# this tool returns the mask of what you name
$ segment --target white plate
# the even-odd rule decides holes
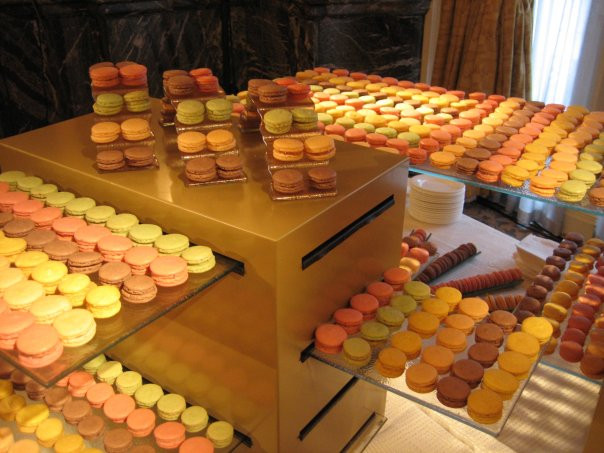
[[[432,176],[423,174],[415,176],[411,180],[412,190],[414,189],[428,193],[449,194],[455,194],[465,191],[465,187],[462,183]]]

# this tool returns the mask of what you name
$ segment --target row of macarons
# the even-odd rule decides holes
[[[113,242],[120,240],[120,244],[110,244],[104,255],[105,260],[122,260],[129,251],[129,258],[126,262],[133,268],[133,274],[144,274],[150,263],[157,255],[153,249],[160,254],[184,256],[190,273],[204,272],[211,269],[215,262],[211,249],[204,246],[191,246],[188,237],[179,233],[163,234],[162,228],[154,224],[139,223],[139,219],[135,215],[128,213],[117,213],[114,207],[103,205],[97,205],[94,199],[87,197],[76,197],[74,193],[62,191],[54,184],[45,184],[41,178],[34,176],[26,176],[23,171],[14,170],[0,173],[0,207],[1,223],[3,228],[13,220],[21,220],[17,239],[26,237],[34,231],[52,230],[60,240],[79,242],[74,233],[85,227],[84,232],[95,226],[92,237],[82,236],[77,247],[84,247],[85,251],[96,250],[99,241],[105,237],[110,236]],[[0,255],[12,260],[26,249],[41,249],[55,239],[52,235],[40,233],[46,237],[37,239],[34,247],[20,241],[7,251],[0,247]],[[19,210],[20,203],[24,203],[24,210]],[[138,246],[155,246],[143,249]],[[130,242],[121,240],[127,238]],[[64,256],[58,258],[64,260]]]
[[[122,113],[131,113],[135,114],[145,112],[149,112],[151,108],[149,93],[143,90],[134,90],[123,95],[115,93],[102,93],[97,96],[93,105],[93,112],[101,117],[112,116]]]
[[[200,131],[188,130],[180,133],[177,137],[177,147],[180,152],[188,154],[198,153],[204,151],[208,151],[214,153],[221,153],[233,151],[237,148],[237,142],[233,133],[228,129],[215,129],[206,133]]]
[[[106,61],[97,63],[89,67],[89,75],[91,83],[93,89],[111,89],[119,86],[128,87],[147,87],[147,70],[146,66],[130,61],[123,61],[116,63]]]
[[[74,372],[62,379],[53,387],[47,388],[38,384],[4,362],[0,368],[6,380],[0,381],[0,416],[6,420],[15,420],[19,431],[26,433],[33,433],[41,446],[52,448],[65,434],[62,419],[49,417],[51,411],[60,413],[65,421],[76,428],[81,440],[97,443],[97,439],[103,439],[106,448],[112,444],[108,421],[117,426],[121,435],[126,437],[123,442],[132,448],[133,438],[139,438],[148,444],[152,433],[156,443],[161,448],[179,448],[189,435],[205,441],[189,441],[181,451],[201,451],[186,449],[188,444],[201,444],[210,451],[227,446],[232,442],[233,428],[228,422],[209,422],[207,411],[201,406],[188,406],[184,398],[177,394],[166,394],[159,385],[144,382],[140,374],[133,371],[124,371],[120,362],[108,361],[102,354],[86,364],[83,370]],[[28,396],[34,403],[30,404],[14,390],[25,390]],[[199,436],[205,428],[207,438]],[[163,422],[156,425],[157,417]],[[131,451],[124,447],[123,451]]]
[[[117,141],[121,138],[129,142],[140,142],[152,138],[153,134],[148,120],[144,118],[128,118],[120,123],[113,121],[103,121],[95,123],[91,128],[90,133],[90,138],[95,144],[102,145],[113,143]]]
[[[546,261],[546,264],[527,291],[527,295],[538,301],[543,315],[554,327],[554,337],[549,348],[552,352],[557,351],[563,360],[574,363],[580,362],[580,369],[586,376],[596,379],[604,378],[604,317],[601,312],[602,303],[604,295],[604,258],[601,253],[604,248],[604,241],[594,237],[586,241],[580,233],[572,232],[565,235],[565,238]]]
[[[184,98],[195,96],[219,95],[220,91],[220,83],[218,77],[215,76],[210,68],[200,67],[187,71],[180,69],[173,69],[167,70],[162,73],[162,82],[164,94],[169,97]]]

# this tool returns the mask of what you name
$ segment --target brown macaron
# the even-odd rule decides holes
[[[60,261],[66,263],[70,257],[79,252],[79,248],[75,242],[56,239],[46,245],[43,249],[44,253],[48,255],[51,260]]]
[[[157,294],[157,287],[154,281],[151,277],[142,275],[135,275],[124,280],[121,290],[121,294],[124,301],[137,304],[149,302],[155,298]]]
[[[481,343],[477,343],[471,346],[468,350],[468,357],[473,360],[481,364],[484,368],[488,368],[492,366],[496,360],[499,354],[498,348],[492,344],[483,342]]]
[[[264,103],[273,105],[282,103],[286,101],[288,92],[287,87],[273,83],[271,84],[264,84],[258,88],[258,92],[259,100]]]
[[[543,267],[540,274],[550,277],[554,282],[559,280],[561,275],[560,269],[556,266],[549,264]]]
[[[511,313],[507,311],[503,310],[496,310],[491,312],[488,318],[488,321],[500,327],[502,331],[506,334],[508,334],[512,332],[516,326],[517,322],[517,318]]]
[[[118,428],[109,430],[105,433],[103,441],[105,450],[109,453],[127,453],[131,450],[133,442],[133,437],[131,433],[126,429],[122,428]]]
[[[76,400],[71,400],[65,403],[62,410],[63,417],[64,417],[66,422],[73,425],[76,425],[86,417],[92,413],[92,409],[88,401],[81,399],[74,399]]]
[[[217,177],[216,161],[209,157],[201,157],[188,160],[185,165],[185,175],[190,181],[197,182],[207,182],[215,180]]]
[[[540,301],[532,297],[524,296],[519,304],[518,309],[528,311],[535,314],[540,314],[542,307],[542,305]]]
[[[320,190],[331,190],[336,188],[337,175],[335,170],[329,167],[317,167],[309,170],[307,174],[309,178],[311,187]]]
[[[557,248],[553,250],[553,255],[556,256],[563,258],[566,261],[570,261],[571,258],[573,254],[573,251],[567,248],[561,247]]]
[[[475,341],[478,343],[487,343],[492,344],[498,347],[502,345],[504,332],[498,325],[491,323],[484,323],[477,326],[475,330]]]
[[[12,212],[0,212],[0,227],[5,227],[3,226],[14,219]]]
[[[34,231],[35,227],[35,223],[30,219],[22,219],[16,218],[6,223],[3,227],[3,232],[7,238],[23,238],[27,236],[30,232]]]
[[[153,147],[147,146],[139,146],[135,147],[131,147],[124,150],[124,156],[129,166],[136,167],[145,167],[154,164],[155,160],[155,155]]]
[[[540,301],[544,301],[547,296],[548,292],[549,291],[545,288],[541,286],[535,284],[531,284],[526,290],[526,294],[528,297],[532,297]]]
[[[105,150],[97,153],[96,158],[96,165],[99,170],[108,171],[114,171],[120,169],[124,167],[126,163],[124,157],[124,153],[120,150]]]
[[[302,173],[300,171],[291,169],[290,169],[276,171],[272,176],[272,183],[274,191],[284,194],[296,194],[304,190],[304,181]]]
[[[476,388],[480,383],[484,374],[484,369],[482,365],[474,360],[468,359],[462,359],[455,362],[452,366],[451,371],[451,375],[463,380],[472,388]]]
[[[464,407],[467,403],[467,399],[470,393],[470,386],[463,380],[453,376],[448,376],[439,380],[436,387],[437,391],[437,397],[440,402],[447,407],[458,408]]]
[[[76,273],[93,274],[99,270],[103,262],[103,258],[101,254],[96,252],[79,252],[70,256],[67,262],[70,273]]]
[[[545,288],[549,291],[553,290],[554,283],[553,279],[550,277],[545,275],[539,274],[533,279],[533,283],[536,285],[541,286]]]
[[[56,233],[51,230],[45,230],[40,229],[30,232],[25,238],[27,245],[27,251],[42,251],[46,245],[54,241],[57,237]]]
[[[15,390],[24,390],[26,385],[31,379],[29,376],[25,375],[22,371],[16,369],[11,372],[10,379],[12,383]]]
[[[131,269],[129,265],[123,262],[109,262],[102,265],[99,270],[99,280],[101,284],[117,286],[119,289],[125,280],[132,275]]]
[[[25,390],[29,398],[34,401],[38,401],[43,400],[46,393],[49,390],[44,386],[35,381],[31,380],[32,381],[27,382],[25,386]]]
[[[48,407],[50,411],[57,412],[61,412],[64,406],[67,402],[71,401],[72,397],[68,390],[63,387],[53,387],[48,390],[44,396],[44,400]]]
[[[98,438],[104,433],[105,429],[105,422],[103,418],[97,415],[90,414],[85,417],[77,424],[78,432],[84,439],[89,440],[93,440]]]
[[[216,159],[217,174],[220,178],[229,180],[234,179],[242,178],[244,176],[243,169],[243,165],[242,161],[240,157],[232,155],[233,156],[221,156]]]

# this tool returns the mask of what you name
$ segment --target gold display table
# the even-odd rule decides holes
[[[346,385],[350,376],[313,360],[300,362],[300,352],[311,342],[315,326],[330,319],[331,312],[346,305],[349,297],[377,278],[385,266],[398,264],[405,203],[407,163],[398,156],[338,142],[333,166],[338,171],[338,196],[308,201],[272,202],[268,193],[270,180],[265,161],[265,148],[258,133],[237,134],[248,177],[248,183],[186,188],[183,179],[183,162],[178,156],[173,128],[162,129],[157,123],[159,103],[155,100],[153,125],[160,168],[156,170],[98,174],[94,167],[95,149],[89,138],[91,114],[0,141],[0,163],[2,170],[19,169],[59,185],[62,189],[95,198],[98,204],[110,204],[120,212],[132,212],[144,222],[160,224],[166,231],[187,234],[193,243],[211,246],[215,251],[244,263],[244,276],[231,274],[123,342],[109,353],[151,380],[208,408],[211,414],[227,420],[252,439],[254,451],[328,452],[341,450],[374,414],[383,413],[386,392],[362,382]]]

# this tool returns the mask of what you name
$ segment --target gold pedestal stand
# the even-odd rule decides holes
[[[338,196],[307,201],[273,202],[269,196],[270,177],[266,169],[265,148],[258,133],[242,134],[235,128],[248,177],[248,183],[186,188],[183,181],[184,163],[179,157],[173,129],[162,129],[153,119],[159,170],[98,174],[94,167],[95,151],[89,137],[91,114],[0,141],[0,164],[3,170],[20,169],[73,192],[95,198],[98,204],[110,204],[120,212],[133,212],[142,222],[159,223],[166,231],[187,234],[193,243],[210,245],[215,251],[245,263],[244,276],[231,274],[180,307],[133,335],[109,353],[168,390],[184,394],[189,401],[206,406],[211,414],[232,422],[238,430],[250,436],[255,451],[316,452],[340,451],[384,409],[385,392],[316,361],[301,361],[301,352],[310,344],[315,326],[328,321],[333,311],[346,305],[351,296],[379,277],[385,266],[398,264],[405,200],[407,164],[397,156],[339,142],[333,165],[338,173]],[[154,118],[159,117],[159,101],[153,101]]]

